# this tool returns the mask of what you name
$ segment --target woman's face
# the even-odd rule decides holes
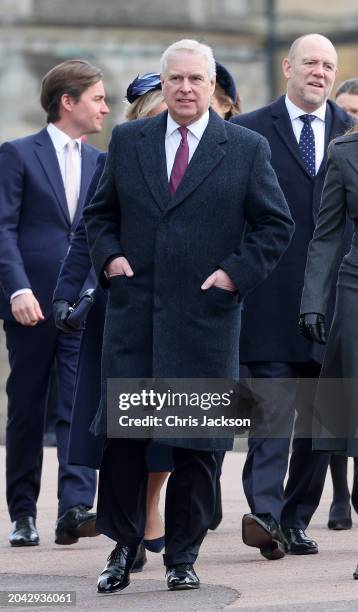
[[[159,104],[153,109],[149,112],[147,116],[150,117],[152,117],[157,115],[166,110],[167,110],[167,106],[165,102],[164,101]]]

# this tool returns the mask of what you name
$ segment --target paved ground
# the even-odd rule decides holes
[[[45,449],[43,484],[39,504],[38,521],[41,543],[39,547],[15,549],[9,547],[7,539],[9,524],[5,503],[4,478],[0,479],[0,591],[11,589],[73,590],[77,595],[76,611],[104,610],[139,611],[185,612],[239,609],[254,612],[313,612],[358,611],[358,581],[352,580],[352,572],[358,559],[358,517],[352,530],[345,532],[331,532],[325,527],[330,499],[330,479],[327,480],[323,501],[313,520],[310,533],[320,544],[320,555],[304,556],[290,556],[278,561],[266,561],[255,550],[244,546],[241,540],[241,516],[247,509],[241,486],[241,473],[244,457],[243,453],[229,453],[226,459],[223,476],[224,519],[217,532],[210,533],[204,543],[196,568],[202,581],[202,588],[195,592],[168,593],[165,586],[161,556],[149,553],[149,560],[144,572],[134,577],[130,586],[124,592],[106,597],[96,595],[96,578],[113,546],[110,540],[103,536],[82,541],[78,544],[67,547],[56,546],[53,542],[53,530],[56,513],[56,449]],[[0,474],[4,473],[4,449],[0,446]],[[10,606],[18,611],[29,608]]]

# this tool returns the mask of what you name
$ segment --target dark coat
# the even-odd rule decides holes
[[[295,232],[290,245],[272,275],[248,296],[244,305],[240,346],[240,358],[242,363],[258,361],[289,362],[306,362],[313,358],[321,362],[323,355],[323,349],[302,337],[298,330],[298,319],[308,245],[312,237],[319,209],[325,173],[327,146],[332,139],[344,133],[352,124],[351,117],[330,100],[327,104],[325,139],[325,155],[317,175],[313,177],[308,174],[304,166],[285,103],[285,97],[281,96],[278,100],[263,108],[234,118],[233,122],[256,131],[266,137],[271,149],[273,166],[295,222]],[[329,322],[333,313],[336,275],[332,283],[327,317]],[[350,230],[348,230],[341,256],[346,252],[350,239]]]
[[[79,203],[74,220],[70,222],[64,187],[55,150],[47,130],[43,129],[39,133],[3,144],[0,149],[0,165],[7,170],[0,175],[0,318],[14,321],[10,307],[10,295],[19,289],[27,287],[31,288],[40,305],[46,319],[52,314],[52,297],[60,268],[74,234],[74,230],[81,215],[84,200],[90,180],[94,171],[99,151],[84,143],[81,148],[82,169]]]
[[[241,299],[270,273],[288,244],[293,230],[293,224],[285,201],[269,162],[269,150],[266,141],[258,135],[223,121],[211,111],[209,123],[174,198],[169,193],[165,153],[166,113],[153,118],[127,123],[114,129],[104,172],[94,199],[84,212],[93,264],[101,283],[105,283],[104,268],[109,258],[116,254],[125,254],[134,271],[134,278],[119,276],[111,280],[105,327],[102,366],[103,392],[107,378],[126,378],[153,377],[183,378],[238,377],[239,365],[238,341],[240,330]],[[225,270],[236,284],[239,294],[213,288],[204,293],[200,288],[206,277],[219,267]],[[231,441],[214,439],[170,440],[171,444],[202,449],[231,448]],[[96,431],[106,431],[104,394],[96,425]],[[246,221],[251,224],[251,230],[242,241]]]
[[[322,197],[322,203],[313,239],[309,246],[304,288],[300,312],[314,312],[326,315],[330,289],[336,265],[340,262],[340,249],[344,234],[347,213],[354,223],[355,231],[350,252],[344,257],[339,269],[335,310],[316,396],[316,422],[314,449],[338,452],[358,457],[358,318],[356,314],[358,307],[358,238],[357,234],[358,212],[358,134],[354,133],[338,139],[330,147],[328,166]]]
[[[68,456],[69,463],[87,466],[98,469],[100,464],[103,451],[104,438],[90,433],[89,428],[97,410],[100,400],[101,379],[100,368],[105,309],[107,297],[104,291],[97,283],[97,278],[92,269],[92,263],[88,249],[87,238],[83,218],[80,219],[69,251],[61,268],[53,298],[55,300],[63,299],[71,303],[76,301],[82,290],[87,279],[86,285],[91,285],[96,288],[94,296],[94,304],[87,317],[86,328],[82,336],[76,378],[76,383],[69,441]],[[88,190],[85,205],[90,202],[94,194],[104,167],[106,156],[104,152],[98,156],[96,169]]]

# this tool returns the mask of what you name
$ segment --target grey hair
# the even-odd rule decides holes
[[[352,78],[342,82],[337,88],[335,96],[336,98],[342,94],[346,93],[354,95],[358,95],[358,78]]]
[[[211,47],[192,39],[183,39],[172,44],[164,51],[160,59],[160,72],[162,76],[167,72],[169,56],[178,51],[187,51],[200,54],[206,57],[208,65],[208,74],[210,81],[216,76],[216,67],[213,52]]]

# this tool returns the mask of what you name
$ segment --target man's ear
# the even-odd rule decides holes
[[[283,73],[286,78],[289,78],[291,74],[291,64],[288,58],[284,58],[282,62],[282,69]]]
[[[75,104],[76,103],[73,97],[72,97],[68,94],[66,93],[61,96],[61,105],[66,111],[71,112],[73,107]]]

